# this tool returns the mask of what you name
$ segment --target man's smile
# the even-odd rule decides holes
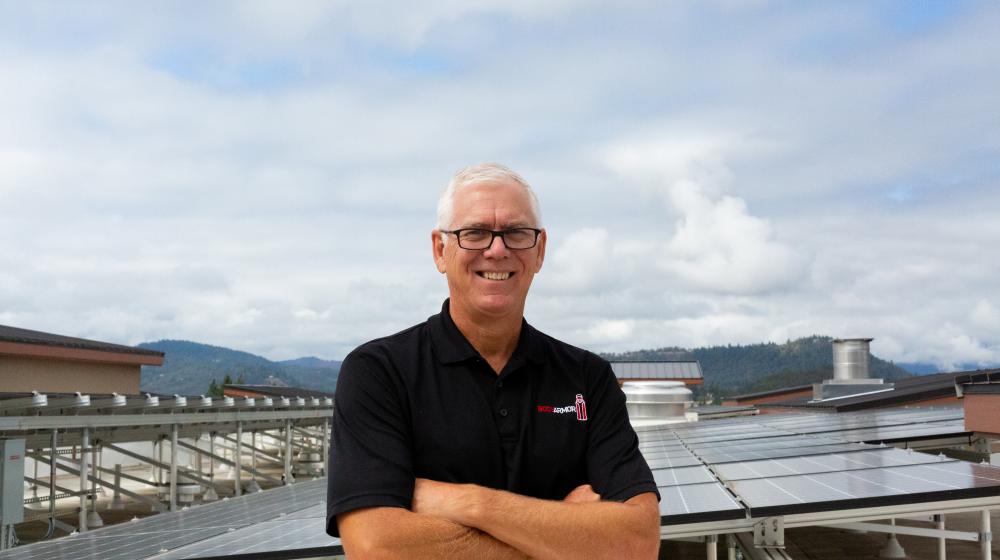
[[[512,272],[504,272],[482,271],[477,271],[476,273],[479,277],[484,278],[490,280],[499,281],[506,280],[512,277],[515,274]]]

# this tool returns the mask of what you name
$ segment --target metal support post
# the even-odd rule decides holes
[[[937,539],[937,554],[938,560],[946,560],[946,538],[942,536]],[[934,514],[933,519],[937,529],[943,531],[945,530],[945,516],[942,514]]]
[[[216,436],[216,432],[209,432],[209,473],[208,478],[209,484],[207,489],[203,490],[202,497],[202,502],[211,502],[219,499],[214,484],[215,471],[214,470],[215,461],[214,446]],[[201,452],[196,452],[200,461],[203,454]]]
[[[90,511],[88,514],[88,528],[95,528],[103,526],[103,521],[97,511],[98,487],[98,481],[100,476],[99,467],[99,447],[96,438],[92,445],[91,456],[91,467],[92,473],[90,476],[91,483],[90,504]]]
[[[163,440],[162,436],[159,436],[156,442],[157,450],[157,458],[158,464],[156,468],[156,482],[159,487],[163,484],[162,473],[163,453]]]
[[[984,508],[981,512],[980,550],[981,552],[981,560],[991,560],[991,544],[992,538],[991,527],[990,510]]]
[[[243,425],[241,421],[238,421],[237,424],[235,457],[234,458],[234,465],[235,469],[234,473],[235,487],[235,496],[240,496],[242,492],[241,484],[242,464],[242,431]]]
[[[80,470],[79,484],[80,498],[79,507],[78,530],[80,533],[87,531],[87,496],[88,462],[87,449],[89,446],[89,427],[82,427],[80,447]]]
[[[322,428],[322,446],[323,468],[323,475],[328,477],[329,461],[330,419],[325,419]]]
[[[171,439],[170,462],[169,495],[170,511],[173,512],[177,510],[177,494],[178,472],[177,457],[178,435],[178,426],[175,422],[171,427]]]
[[[728,533],[726,536],[727,554],[727,560],[736,560],[736,552],[737,548],[736,543],[736,539],[732,533]]]
[[[49,464],[50,469],[49,480],[49,507],[50,519],[54,519],[56,502],[55,496],[57,459],[58,457],[57,449],[58,443],[58,430],[53,428],[51,436],[51,454]]]
[[[124,509],[124,503],[121,497],[121,464],[117,463],[114,470],[115,472],[114,481],[113,496],[108,509],[115,510],[120,510]]]
[[[708,560],[717,560],[717,548],[718,536],[713,534],[706,537],[706,556]]]
[[[294,483],[294,479],[292,475],[292,457],[292,424],[291,419],[286,419],[285,434],[284,465],[284,480],[286,485]]]

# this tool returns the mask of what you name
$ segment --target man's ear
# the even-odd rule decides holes
[[[437,268],[440,273],[446,273],[446,266],[444,256],[444,241],[439,229],[433,229],[431,234],[433,257]]]
[[[539,236],[537,247],[537,251],[535,269],[535,273],[540,272],[544,260],[547,237],[547,231],[543,228]]]

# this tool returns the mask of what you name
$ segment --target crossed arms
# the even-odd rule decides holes
[[[417,479],[414,490],[412,511],[395,507],[364,508],[341,514],[337,518],[345,551],[349,557],[365,559],[428,558],[480,558],[488,560],[535,558],[563,558],[582,555],[588,558],[656,558],[659,545],[659,509],[655,493],[641,493],[622,503],[604,501],[587,485],[579,486],[561,501],[542,500],[471,484],[457,484]]]

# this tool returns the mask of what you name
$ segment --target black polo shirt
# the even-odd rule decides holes
[[[515,351],[499,377],[452,323],[447,299],[441,313],[408,330],[361,345],[344,360],[340,371],[333,414],[328,493],[328,534],[339,536],[335,515],[355,509],[378,506],[411,507],[415,477],[479,485],[545,499],[560,500],[576,487],[589,482],[604,500],[623,501],[642,492],[657,492],[652,474],[638,448],[638,440],[628,421],[624,396],[607,361],[593,354],[551,338],[524,322]]]

